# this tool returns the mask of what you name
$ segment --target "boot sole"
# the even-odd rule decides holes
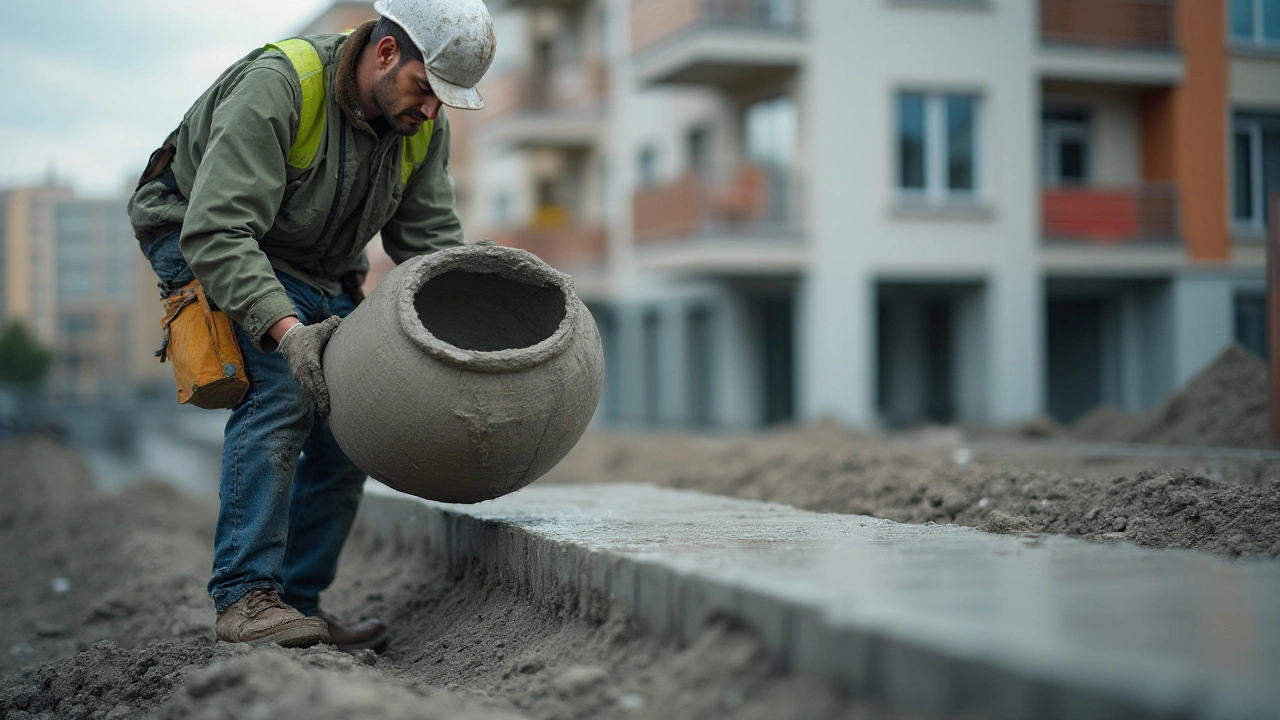
[[[288,628],[249,642],[250,646],[258,646],[274,644],[289,648],[299,648],[308,647],[322,643],[329,644],[330,640],[326,627],[304,627]]]

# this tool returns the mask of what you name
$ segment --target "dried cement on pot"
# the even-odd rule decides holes
[[[447,250],[408,261],[387,275],[365,301],[343,321],[325,351],[324,367],[333,407],[328,423],[340,446],[360,469],[391,487],[419,497],[446,502],[479,502],[515,491],[542,476],[572,448],[589,424],[603,390],[604,356],[594,319],[574,292],[572,279],[522,250],[479,244]]]

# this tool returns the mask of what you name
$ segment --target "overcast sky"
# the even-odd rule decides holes
[[[85,195],[109,195],[135,180],[150,153],[178,123],[191,102],[230,64],[258,45],[289,37],[330,4],[330,0],[56,0],[0,0],[0,187],[39,182],[51,171]]]

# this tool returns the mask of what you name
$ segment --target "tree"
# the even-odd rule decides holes
[[[24,325],[18,321],[11,321],[0,334],[0,383],[34,386],[40,384],[46,376],[52,363],[54,353],[44,347],[29,333]]]

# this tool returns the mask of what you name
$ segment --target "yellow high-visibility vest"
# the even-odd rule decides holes
[[[290,149],[287,164],[296,168],[308,168],[318,152],[325,130],[327,90],[325,84],[324,69],[314,45],[297,37],[266,45],[264,49],[280,51],[289,59],[298,75],[302,93],[302,103],[297,136]],[[413,172],[425,161],[435,122],[428,118],[414,135],[404,138],[402,152],[401,183],[406,185]]]

